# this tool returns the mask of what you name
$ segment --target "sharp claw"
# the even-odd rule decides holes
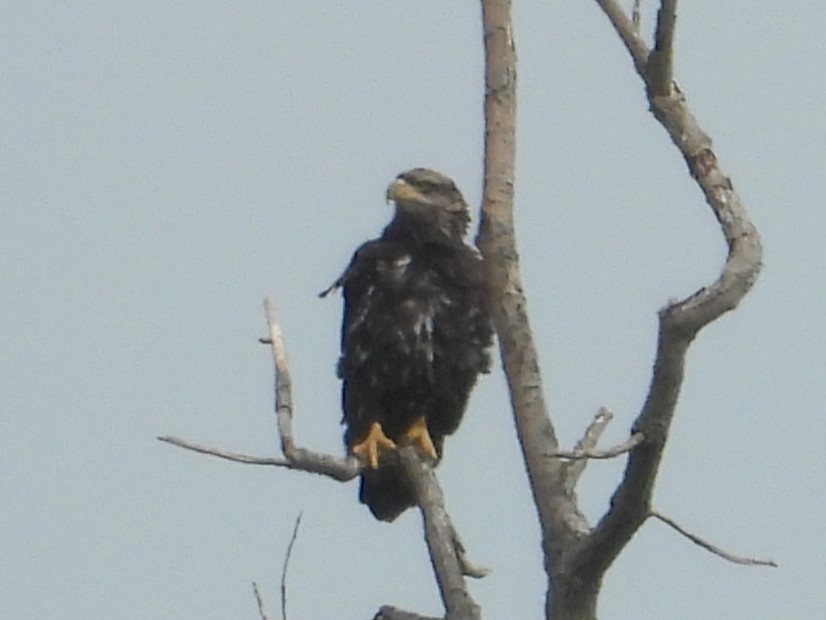
[[[375,421],[371,426],[367,436],[361,441],[352,447],[352,452],[366,461],[368,467],[372,469],[377,469],[379,464],[379,454],[380,450],[388,451],[396,448],[396,444],[385,435],[379,423]]]
[[[418,448],[423,454],[433,459],[438,459],[438,455],[429,433],[427,427],[424,417],[420,417],[410,426],[404,434],[404,438],[405,442],[412,444]]]

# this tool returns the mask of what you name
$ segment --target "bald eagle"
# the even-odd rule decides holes
[[[343,288],[344,308],[338,376],[342,381],[343,422],[346,426],[344,439],[347,450],[364,461],[359,497],[378,520],[391,521],[417,501],[403,473],[397,455],[391,454],[399,445],[414,445],[421,455],[436,463],[441,459],[444,437],[458,429],[470,393],[480,373],[488,371],[492,335],[481,256],[463,241],[470,218],[467,204],[451,179],[430,169],[417,168],[400,174],[387,188],[387,201],[395,203],[394,217],[380,237],[360,245],[343,275],[330,289]]]

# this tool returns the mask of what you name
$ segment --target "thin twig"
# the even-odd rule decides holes
[[[303,512],[300,512],[297,517],[294,526],[291,538],[286,551],[282,572],[281,581],[281,602],[282,620],[287,620],[287,614],[286,610],[287,600],[287,593],[286,580],[289,563],[294,544],[296,540]]]
[[[591,449],[576,449],[572,451],[555,451],[550,455],[554,457],[574,460],[585,459],[610,459],[631,451],[643,442],[645,438],[643,432],[634,432],[627,440],[619,444],[603,450]]]
[[[293,459],[289,460],[282,457],[258,457],[210,447],[172,436],[158,436],[158,440],[181,448],[231,461],[245,464],[275,466],[327,476],[341,482],[349,481],[358,476],[362,467],[360,461],[354,457],[343,458],[315,452],[301,448],[295,448],[293,452]]]
[[[291,467],[290,463],[285,459],[280,457],[262,457],[247,455],[230,451],[204,446],[200,444],[172,436],[157,436],[158,440],[172,445],[203,454],[214,456],[231,461],[245,464],[264,465],[286,467]]]
[[[265,613],[262,597],[261,596],[256,582],[253,582],[252,584],[259,612],[260,620],[268,620],[268,619]]]
[[[668,525],[676,531],[690,540],[697,545],[718,556],[730,562],[741,565],[750,566],[760,566],[777,567],[777,565],[772,559],[765,559],[749,558],[733,555],[693,534],[668,517],[652,509],[648,516],[656,518]]]

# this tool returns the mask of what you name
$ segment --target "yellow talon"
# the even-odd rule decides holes
[[[403,436],[404,442],[415,446],[425,455],[433,459],[438,459],[438,455],[428,431],[424,417],[418,417],[413,423],[405,432]]]
[[[352,452],[366,461],[369,468],[374,469],[378,469],[379,455],[379,451],[382,450],[388,451],[396,448],[396,444],[385,435],[379,423],[375,422],[371,424],[369,432],[364,439],[352,447]]]

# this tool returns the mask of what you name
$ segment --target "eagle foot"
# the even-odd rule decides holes
[[[389,451],[396,448],[396,444],[384,434],[381,426],[377,421],[371,424],[368,434],[365,438],[351,448],[352,453],[366,461],[368,467],[372,469],[378,469],[379,455],[380,451]]]
[[[438,459],[438,455],[429,433],[427,427],[424,417],[419,417],[413,423],[405,432],[402,438],[405,444],[412,445],[416,447],[422,454],[434,460]]]

